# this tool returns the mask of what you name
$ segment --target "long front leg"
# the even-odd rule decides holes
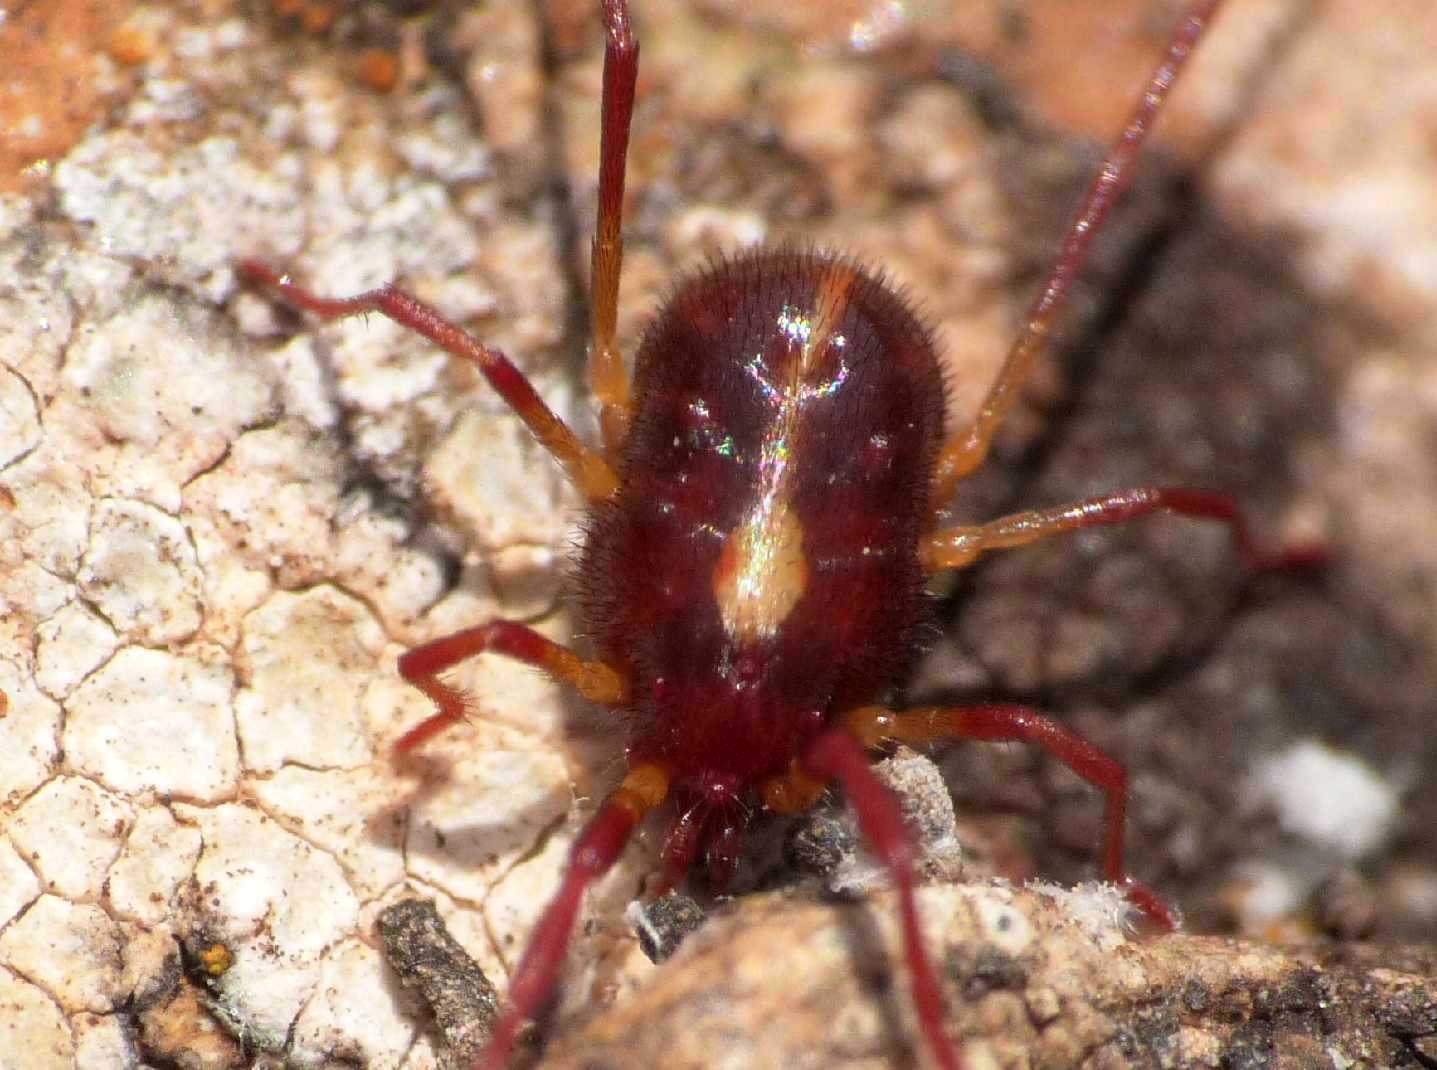
[[[1128,874],[1124,862],[1124,843],[1128,788],[1127,772],[1119,762],[1057,721],[1029,707],[1006,703],[965,707],[927,707],[898,712],[880,707],[861,707],[843,714],[840,724],[865,747],[872,748],[891,741],[919,745],[958,738],[1003,742],[1011,741],[1037,744],[1106,795],[1105,836],[1102,857],[1105,878],[1121,886],[1131,902],[1163,929],[1176,927],[1171,911],[1150,887]]]
[[[567,649],[520,623],[500,620],[449,635],[412,649],[401,656],[397,665],[403,678],[430,697],[437,707],[437,713],[406,732],[395,745],[400,753],[414,749],[463,718],[466,710],[464,695],[438,678],[441,673],[462,661],[487,651],[502,654],[530,664],[558,681],[570,685],[584,697],[600,705],[619,707],[628,701],[629,685],[626,676],[603,662],[583,660]]]
[[[929,573],[965,567],[986,551],[1020,546],[1058,534],[1123,523],[1158,511],[1224,522],[1231,530],[1237,551],[1246,566],[1254,570],[1297,568],[1321,564],[1328,554],[1320,544],[1303,544],[1271,550],[1260,547],[1234,498],[1222,493],[1164,487],[1138,487],[1058,507],[1017,513],[979,526],[943,528],[930,534],[920,546],[920,556]]]
[[[1067,233],[1059,255],[1043,287],[1029,309],[1014,344],[971,426],[952,437],[942,448],[934,473],[932,500],[935,511],[946,508],[959,482],[985,460],[995,434],[1028,378],[1037,354],[1046,346],[1054,330],[1074,280],[1086,262],[1092,238],[1101,229],[1119,195],[1128,186],[1139,151],[1187,59],[1215,13],[1220,0],[1196,0],[1189,7],[1164,56],[1132,110],[1122,134],[1110,148]]]

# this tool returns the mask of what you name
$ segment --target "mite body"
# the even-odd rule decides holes
[[[242,267],[296,305],[327,318],[378,310],[475,364],[566,470],[589,504],[586,540],[578,571],[581,606],[596,656],[589,661],[516,622],[492,621],[417,648],[400,658],[400,673],[434,700],[438,711],[399,740],[399,750],[413,749],[465,715],[465,700],[439,674],[483,650],[521,659],[623,715],[629,771],[575,843],[565,877],[513,974],[509,1000],[479,1066],[495,1070],[508,1060],[519,1029],[553,991],[586,887],[614,863],[641,817],[665,803],[673,814],[663,852],[666,885],[701,857],[719,882],[730,872],[754,810],[801,811],[837,781],[848,795],[864,834],[897,886],[914,1001],[929,1051],[948,1070],[961,1064],[944,1027],[944,1000],[918,926],[911,847],[895,801],[869,770],[866,751],[894,742],[921,744],[953,738],[1031,741],[1047,749],[1107,795],[1103,872],[1159,925],[1172,925],[1166,906],[1124,868],[1122,846],[1128,784],[1122,767],[1065,727],[1027,707],[1005,704],[895,711],[871,704],[902,679],[931,620],[924,584],[932,573],[966,566],[984,552],[1163,510],[1224,521],[1249,567],[1305,562],[1313,550],[1260,555],[1231,498],[1210,492],[1143,487],[970,526],[952,526],[943,511],[959,481],[981,463],[1055,321],[1092,238],[1130,177],[1139,146],[1218,2],[1199,0],[1189,10],[1082,203],[1065,243],[976,419],[946,434],[940,368],[930,334],[881,278],[840,255],[780,249],[740,253],[681,283],[645,335],[630,378],[614,344],[624,172],[639,50],[624,0],[603,0],[606,37],[598,220],[593,248],[591,384],[600,409],[601,446],[589,449],[550,411],[507,359],[392,286],[339,301],[318,297],[253,260]]]
[[[603,657],[634,681],[632,701],[641,718],[630,759],[670,768],[681,813],[699,807],[698,842],[730,843],[741,823],[740,792],[784,773],[824,727],[828,711],[870,703],[912,657],[930,615],[916,546],[928,523],[931,473],[941,439],[943,389],[928,334],[892,292],[844,259],[800,252],[758,251],[721,264],[683,284],[649,332],[636,357],[633,422],[622,452],[620,489],[594,511],[578,576]]]

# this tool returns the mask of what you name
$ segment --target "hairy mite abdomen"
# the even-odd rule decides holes
[[[678,770],[714,768],[717,745],[737,732],[762,745],[744,748],[728,772],[749,783],[787,766],[819,712],[870,700],[906,666],[927,616],[917,544],[931,517],[928,488],[942,431],[942,383],[930,336],[900,297],[847,259],[809,252],[770,249],[720,263],[682,284],[646,335],[635,362],[634,396],[638,402],[622,459],[619,492],[596,510],[581,568],[590,627],[605,657],[633,668],[635,705],[655,719],[650,745]]]

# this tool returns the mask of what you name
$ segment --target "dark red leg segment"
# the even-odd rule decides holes
[[[617,477],[607,462],[582,444],[566,424],[544,403],[527,380],[503,353],[481,343],[422,301],[389,285],[345,299],[323,298],[295,284],[289,277],[252,258],[239,262],[240,271],[252,279],[277,290],[289,303],[327,320],[375,311],[426,337],[451,354],[472,362],[548,451],[563,465],[576,486],[592,503],[607,498],[617,486]]]
[[[586,698],[601,705],[618,706],[626,703],[629,689],[626,677],[602,662],[585,662],[564,647],[520,623],[500,620],[453,634],[412,649],[400,657],[397,668],[404,679],[431,697],[439,711],[404,734],[395,745],[399,753],[410,751],[463,718],[466,708],[463,694],[438,679],[438,674],[471,657],[486,652],[499,653],[527,663],[574,688]]]
[[[1105,878],[1122,886],[1131,902],[1158,925],[1169,930],[1176,927],[1172,913],[1152,889],[1126,872],[1123,858],[1128,783],[1126,771],[1120,763],[1059,722],[1023,705],[996,704],[967,707],[926,707],[897,712],[878,707],[862,707],[843,715],[842,723],[866,748],[892,741],[919,745],[955,738],[1002,742],[1013,741],[1032,743],[1042,747],[1106,795],[1105,833],[1103,867]]]
[[[1273,549],[1262,546],[1254,536],[1235,498],[1228,494],[1181,488],[1138,488],[1099,499],[1104,514],[1092,524],[1120,523],[1161,509],[1187,516],[1216,520],[1227,524],[1232,533],[1235,546],[1244,563],[1254,571],[1295,569],[1319,566],[1326,562],[1328,554],[1326,547],[1318,543],[1301,544]]]
[[[1169,487],[1138,487],[1063,506],[1014,514],[982,525],[941,529],[928,536],[919,550],[928,572],[965,567],[985,552],[1019,546],[1062,533],[1122,523],[1160,511],[1227,523],[1242,561],[1253,570],[1293,569],[1321,565],[1328,556],[1322,544],[1305,544],[1273,550],[1260,547],[1235,499],[1229,494]]]
[[[898,802],[873,773],[863,746],[845,730],[840,729],[827,732],[810,746],[802,760],[803,769],[812,777],[825,781],[837,779],[843,787],[869,846],[888,869],[898,894],[905,949],[918,1019],[934,1058],[944,1070],[962,1070],[959,1056],[943,1029],[944,1011],[942,996],[921,930],[914,891],[914,849],[912,839],[904,826]]]
[[[611,867],[621,853],[640,817],[665,797],[669,783],[667,774],[656,766],[642,765],[633,768],[573,845],[560,889],[542,916],[511,980],[507,1006],[497,1021],[487,1046],[475,1064],[475,1070],[501,1070],[511,1055],[519,1028],[540,1009],[547,998],[554,992],[585,890]]]

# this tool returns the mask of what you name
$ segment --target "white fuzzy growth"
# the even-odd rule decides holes
[[[1308,739],[1260,762],[1252,773],[1251,790],[1258,800],[1275,806],[1283,828],[1350,861],[1378,848],[1391,834],[1399,807],[1399,786],[1385,779],[1356,756]]]
[[[1025,886],[1029,891],[1046,896],[1092,940],[1105,950],[1110,950],[1125,942],[1134,908],[1118,885],[1104,882],[1085,882],[1072,888],[1043,881],[1031,881]]]

